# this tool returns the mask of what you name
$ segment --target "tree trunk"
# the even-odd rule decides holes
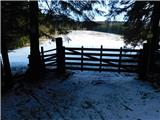
[[[8,52],[8,48],[7,43],[9,43],[9,40],[11,40],[8,36],[8,24],[7,24],[9,19],[8,18],[8,13],[7,9],[8,11],[7,7],[8,7],[6,2],[2,2],[1,5],[2,3],[2,9],[3,7],[1,14],[2,12],[1,16],[2,14],[1,23],[2,21],[1,26],[1,49],[2,61],[4,62],[1,62],[1,74],[2,72],[1,76],[4,81],[3,81],[5,84],[5,90],[7,90],[11,88],[13,82],[12,78],[12,74],[9,60]]]
[[[12,78],[12,75],[10,65],[8,54],[8,51],[6,43],[2,34],[2,43],[1,50],[3,62],[3,67],[0,69],[3,69],[4,73],[5,82],[7,86],[10,86],[12,83],[13,82],[11,78]]]
[[[155,50],[159,49],[158,48],[159,38],[159,31],[160,33],[159,29],[160,25],[159,27],[160,21],[160,2],[155,2],[154,0],[154,5],[152,17],[152,30],[153,36],[151,46],[152,44],[152,49]]]
[[[38,30],[39,32],[38,25],[38,2],[36,1],[30,1],[30,69],[29,67],[30,78],[33,82],[33,80],[35,81],[40,79],[40,76],[42,71],[42,67],[40,54],[39,47],[39,34]]]
[[[151,20],[151,24],[152,28],[151,29],[153,36],[151,41],[149,42],[150,48],[148,55],[149,59],[148,64],[149,62],[149,67],[148,71],[153,71],[154,69],[154,61],[155,55],[154,57],[155,51],[156,49],[157,51],[159,44],[159,32],[160,34],[159,30],[160,14],[160,2],[158,2],[154,1],[154,6],[152,15]]]

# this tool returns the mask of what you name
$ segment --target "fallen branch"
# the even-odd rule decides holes
[[[127,110],[133,111],[134,110],[125,105],[121,103],[122,106],[125,107],[126,111]]]

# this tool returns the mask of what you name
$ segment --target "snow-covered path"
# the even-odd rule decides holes
[[[90,72],[70,71],[70,76],[55,78],[55,74],[54,76],[53,73],[48,74],[41,83],[34,85],[27,85],[23,88],[13,89],[12,92],[2,97],[2,119],[7,120],[160,120],[160,92],[155,90],[147,83],[137,80],[136,74],[121,73],[101,72]]]

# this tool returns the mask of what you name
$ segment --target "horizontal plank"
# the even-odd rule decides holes
[[[81,62],[77,63],[79,62],[65,62],[66,65],[81,65],[82,63]],[[83,63],[83,65],[94,66],[100,66],[100,64],[92,63]]]
[[[131,65],[125,65],[121,64],[121,67],[134,68],[138,68],[139,67],[138,63],[137,65],[129,64]]]
[[[122,54],[122,57],[135,57],[133,58],[138,57],[140,56],[137,54]]]
[[[110,68],[106,69],[102,68],[104,69],[94,68],[83,68],[83,69],[80,67],[66,67],[66,69],[75,70],[82,70],[95,71],[103,71],[114,72],[118,72],[120,71],[117,69],[108,69]],[[135,72],[136,73],[138,71],[134,70],[126,70],[122,69],[120,72]]]
[[[57,49],[49,49],[51,50],[47,50],[43,51],[44,53],[54,51]]]
[[[114,62],[119,62],[119,59],[112,59],[106,58],[102,58],[102,62],[107,62],[105,61]],[[122,59],[121,62],[139,62],[139,60],[129,59]],[[81,60],[81,58],[75,57],[65,57],[66,60]],[[98,61],[99,63],[100,59],[99,58],[95,59],[85,58],[82,59],[85,61]]]
[[[135,54],[122,54],[122,57],[139,57],[139,55]],[[103,53],[102,56],[116,56],[114,57],[120,56],[120,54],[108,53]],[[84,57],[85,55],[89,56],[88,55],[96,56],[100,56],[102,54],[98,53],[83,53]],[[65,55],[80,55],[83,54],[79,52],[79,54],[70,52],[65,52]]]
[[[58,71],[56,70],[58,69],[54,66],[50,67],[51,66],[47,66],[45,69],[45,71],[52,72]]]
[[[79,54],[70,52],[65,52],[65,55],[81,55],[80,51]]]
[[[121,63],[124,62],[129,62],[127,63],[132,62],[130,63],[135,62],[137,62],[135,63],[139,62],[139,60],[133,59],[121,59]],[[101,62],[105,61],[118,62],[119,62],[119,59],[112,59],[106,58],[108,59],[102,59],[103,61]]]
[[[68,51],[77,50],[82,50],[82,48],[74,47],[65,47],[65,50],[70,50]],[[101,49],[97,48],[83,48],[83,50],[86,50],[97,51]]]
[[[44,59],[45,62],[50,61],[56,60],[56,57],[52,56],[51,57],[45,58]]]
[[[122,52],[140,52],[140,49],[122,49]]]
[[[57,65],[56,61],[54,62],[45,63],[46,66],[56,66]]]
[[[122,49],[122,52],[140,52],[140,49]],[[75,50],[82,50],[82,48],[74,47],[65,47],[65,49],[70,51]],[[100,48],[83,48],[83,50],[92,51],[99,51],[102,49]],[[120,51],[120,49],[115,49],[103,48],[102,51]]]
[[[45,63],[50,62],[55,62],[57,60],[54,59],[50,59],[52,60],[44,61]]]
[[[83,63],[84,66],[99,66],[101,65],[98,63]],[[81,65],[81,62],[65,62],[66,65]],[[136,68],[139,66],[137,65],[131,65],[133,64],[129,65],[125,65],[121,64],[121,67],[127,67]],[[119,67],[119,64],[116,64],[113,66],[109,64],[103,64],[100,66],[105,66],[103,67],[107,66],[114,67]]]
[[[83,63],[83,66],[100,66],[100,64],[98,63]],[[77,63],[79,62],[65,62],[66,65],[81,65],[81,62]],[[103,66],[112,66],[108,64],[107,64],[103,64]]]
[[[81,62],[81,58],[77,57],[65,57],[65,60],[80,60]],[[83,58],[83,60],[94,61],[99,61],[98,57],[97,59],[95,59]]]
[[[56,57],[56,54],[47,54],[42,56],[47,57],[53,56]]]

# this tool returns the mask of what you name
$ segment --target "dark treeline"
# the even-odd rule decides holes
[[[118,34],[122,34],[123,36],[124,28],[124,22],[114,21],[103,21],[105,22],[101,21],[99,22],[95,22],[98,24],[94,26],[91,27],[93,28],[88,28],[91,30],[103,32],[110,33]]]

